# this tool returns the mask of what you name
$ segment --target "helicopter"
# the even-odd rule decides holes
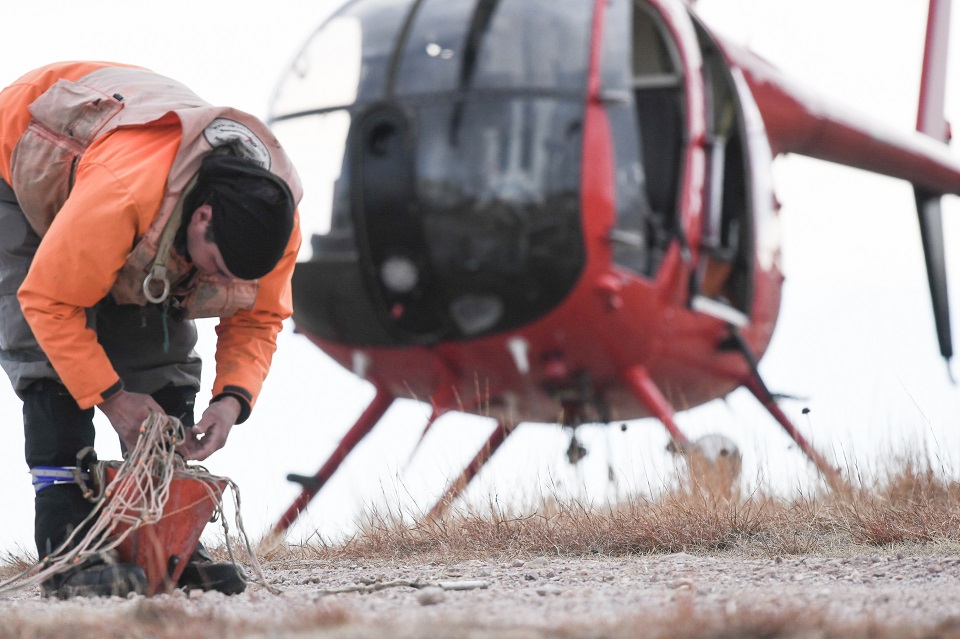
[[[303,490],[273,528],[281,536],[398,397],[423,397],[433,408],[425,430],[450,411],[496,416],[497,426],[475,457],[448,487],[431,516],[453,501],[521,422],[559,423],[573,430],[568,457],[574,462],[581,454],[576,427],[653,416],[663,424],[679,454],[740,455],[728,442],[690,441],[677,425],[674,414],[746,387],[833,486],[844,480],[783,412],[758,371],[777,321],[783,283],[778,208],[769,171],[774,156],[798,153],[903,179],[914,186],[940,352],[947,362],[952,356],[940,203],[943,194],[960,194],[960,163],[948,152],[949,128],[943,115],[950,2],[931,0],[917,133],[899,133],[874,125],[806,91],[756,55],[717,36],[683,0],[455,0],[353,0],[330,17],[308,41],[277,88],[268,121],[314,189],[310,201],[330,210],[330,228],[311,237],[312,257],[298,264],[293,282],[295,328],[345,368],[373,384],[377,393],[324,465],[314,476],[289,475]]]

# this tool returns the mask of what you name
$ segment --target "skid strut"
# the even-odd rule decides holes
[[[758,360],[737,327],[730,325],[732,343],[743,355],[751,371],[750,377],[743,384],[779,423],[788,435],[817,467],[831,489],[838,489],[846,485],[837,468],[829,464],[823,456],[807,441],[777,404],[773,395],[769,390],[759,373]]]
[[[441,384],[430,398],[430,403],[432,407],[432,412],[427,422],[411,452],[404,467],[404,471],[409,467],[425,439],[435,422],[449,411],[451,406],[458,405],[453,402],[458,400],[453,384]],[[468,405],[461,403],[459,410],[463,411],[467,410]]]
[[[508,425],[503,420],[498,422],[492,434],[473,459],[465,468],[459,477],[448,485],[446,491],[427,515],[427,520],[433,520],[441,517],[479,472],[514,429],[515,425]]]
[[[378,387],[373,401],[360,416],[355,424],[345,435],[335,450],[316,474],[312,476],[288,475],[288,479],[301,485],[303,490],[275,525],[269,537],[281,538],[292,524],[338,468],[346,457],[373,428],[391,405],[395,398],[389,393]]]
[[[633,394],[650,413],[661,421],[668,432],[677,451],[682,453],[689,450],[690,442],[676,424],[672,407],[655,384],[644,367],[640,366],[635,366],[628,369],[624,375],[624,381]]]
[[[778,422],[796,444],[816,466],[832,489],[837,489],[846,485],[838,470],[827,462],[825,458],[806,440],[776,403],[772,395],[759,376],[754,375],[747,381],[745,385]]]

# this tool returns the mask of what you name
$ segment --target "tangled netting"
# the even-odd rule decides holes
[[[0,584],[0,595],[26,588],[39,586],[48,579],[94,556],[111,553],[139,528],[157,523],[161,518],[170,494],[170,487],[175,474],[186,474],[202,483],[216,507],[215,518],[221,522],[230,560],[236,563],[230,539],[228,522],[223,509],[223,485],[230,489],[234,497],[235,520],[240,540],[257,582],[272,592],[277,592],[266,581],[242,523],[239,490],[235,483],[228,478],[212,475],[199,465],[188,466],[175,448],[184,441],[184,428],[179,420],[164,414],[152,413],[141,425],[138,442],[125,458],[109,486],[104,479],[97,494],[85,485],[81,485],[87,497],[96,502],[89,515],[57,549],[43,560]],[[81,539],[75,539],[84,531]]]

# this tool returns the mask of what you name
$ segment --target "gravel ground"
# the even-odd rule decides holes
[[[679,554],[618,558],[537,557],[521,559],[466,560],[461,562],[384,560],[358,561],[295,560],[265,565],[266,579],[282,591],[278,596],[256,585],[242,595],[229,598],[215,593],[178,593],[151,598],[57,601],[40,599],[35,592],[23,592],[0,599],[0,615],[4,620],[0,636],[63,637],[64,623],[70,623],[72,637],[180,637],[190,628],[207,637],[549,637],[831,637],[836,636],[907,637],[960,637],[960,554],[892,552],[834,557],[817,556],[761,558],[721,554],[706,556]]]

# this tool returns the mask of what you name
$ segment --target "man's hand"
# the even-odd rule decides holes
[[[111,424],[119,436],[126,450],[131,450],[135,447],[140,434],[141,424],[149,417],[151,411],[162,415],[166,413],[150,395],[130,392],[121,390],[97,406],[108,418]]]
[[[180,449],[185,459],[201,461],[207,458],[213,453],[223,447],[233,426],[240,415],[241,409],[240,403],[235,397],[227,396],[210,404],[204,412],[201,418],[193,428],[187,431],[186,441]]]

